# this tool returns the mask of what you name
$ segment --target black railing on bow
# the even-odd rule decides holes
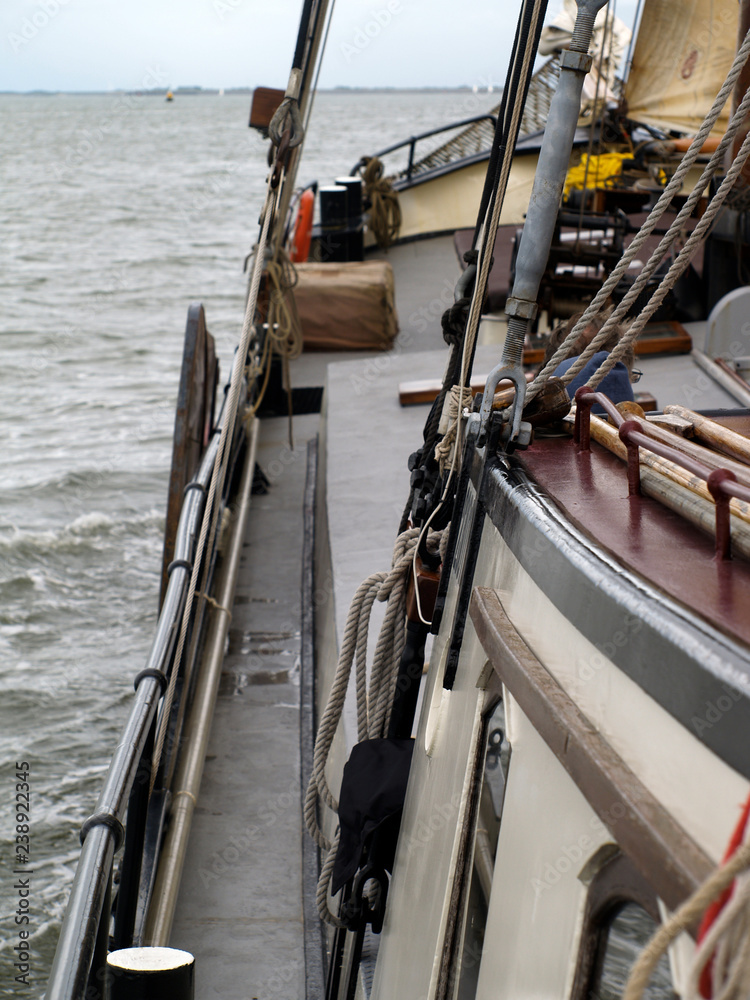
[[[496,125],[496,117],[491,114],[481,114],[445,125],[410,137],[380,151],[374,154],[380,159],[401,149],[408,148],[408,157],[407,166],[397,175],[410,181],[419,163],[415,163],[415,152],[417,144],[427,139],[456,129],[465,128],[484,122],[489,123],[493,133]],[[359,163],[352,169],[352,174],[356,173],[360,164]],[[437,150],[431,150],[425,158],[434,154]],[[450,144],[450,139],[446,146]]]

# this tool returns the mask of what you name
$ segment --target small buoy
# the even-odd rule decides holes
[[[109,987],[108,1000],[194,1000],[194,956],[186,951],[164,947],[134,947],[111,952],[107,957],[107,979]]]
[[[315,197],[312,188],[307,188],[301,195],[290,252],[290,258],[293,263],[303,263],[307,261],[309,254],[311,242],[313,215]]]

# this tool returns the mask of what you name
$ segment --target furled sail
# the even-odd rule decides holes
[[[618,100],[616,73],[630,41],[631,35],[630,29],[615,14],[611,3],[597,12],[590,48],[593,59],[593,65],[584,82],[582,101],[584,105],[603,101],[614,101]],[[539,45],[539,55],[549,55],[558,53],[569,46],[572,39],[578,11],[576,0],[563,0],[562,10],[542,29]]]
[[[631,68],[625,87],[628,114],[633,120],[692,135],[699,127],[727,73],[735,53],[738,19],[738,0],[647,0],[642,15]],[[720,135],[726,128],[729,108],[727,103],[714,131]]]

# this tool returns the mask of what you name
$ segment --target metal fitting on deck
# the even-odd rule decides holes
[[[590,54],[581,52],[574,51],[570,49],[564,49],[560,56],[560,63],[561,69],[568,69],[585,75],[590,71],[593,64],[593,58]]]
[[[505,311],[507,316],[527,320],[533,320],[536,316],[538,307],[536,302],[521,298],[510,296],[506,302]]]

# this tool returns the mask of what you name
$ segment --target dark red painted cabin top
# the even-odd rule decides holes
[[[629,497],[626,464],[592,441],[591,452],[579,452],[572,439],[541,438],[519,456],[527,471],[577,526],[605,549],[613,553],[623,564],[726,633],[750,645],[750,562],[740,555],[723,562],[714,557],[714,540],[677,514],[649,496]]]

